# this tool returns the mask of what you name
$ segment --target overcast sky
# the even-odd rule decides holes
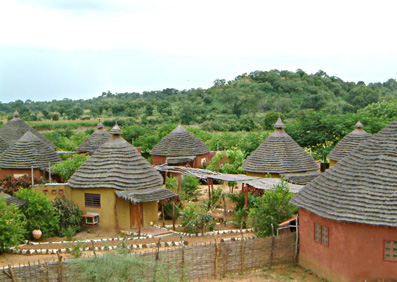
[[[67,98],[75,99],[96,97],[109,90],[114,93],[137,92],[175,88],[180,90],[194,88],[208,88],[216,78],[230,80],[245,72],[274,69],[296,71],[299,67],[310,74],[321,70],[348,81],[383,82],[390,78],[397,78],[397,53],[396,18],[397,1],[359,1],[347,0],[320,1],[210,0],[193,1],[185,0],[148,0],[144,1],[110,0],[0,0],[0,102],[23,100],[45,101]]]

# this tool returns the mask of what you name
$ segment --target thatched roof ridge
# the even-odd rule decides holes
[[[7,122],[4,126],[0,128],[0,136],[5,140],[6,140],[9,145],[13,144],[19,139],[28,131],[32,132],[35,135],[53,149],[57,148],[56,147],[53,143],[41,134],[36,130],[27,124],[26,122],[19,118],[19,115],[17,111],[15,111],[14,116],[14,118]]]
[[[363,125],[359,120],[355,125],[355,129],[340,140],[327,156],[330,160],[339,161],[345,157],[352,151],[360,144],[368,139],[372,137],[372,135],[364,130],[362,129]]]
[[[248,172],[265,174],[270,173],[280,174],[285,173],[292,173],[299,172],[314,171],[318,170],[318,168],[313,157],[309,154],[301,147],[283,130],[282,125],[283,125],[280,117],[276,124],[278,127],[244,162],[242,167],[244,171]]]
[[[119,134],[115,133],[99,148],[95,151],[91,158],[86,161],[73,175],[68,182],[69,186],[73,188],[108,188],[120,190],[127,189],[135,190],[156,188],[162,185],[163,180],[159,173],[151,166],[149,162],[140,155],[134,147],[122,138]]]
[[[210,152],[210,151],[206,144],[202,141],[193,135],[181,125],[179,124],[175,129],[163,138],[160,141],[152,150],[150,153],[151,155],[166,156],[170,157],[189,156],[196,156],[205,154]]]
[[[87,152],[91,155],[111,137],[111,134],[105,130],[104,130],[97,126],[98,130],[94,132],[88,137],[78,146],[77,151],[77,152],[82,153]],[[100,124],[99,122],[98,125]]]
[[[318,171],[307,171],[309,172],[297,173],[290,173],[282,174],[283,177],[290,183],[300,185],[305,185],[307,184],[320,175],[320,172]]]
[[[40,168],[49,167],[49,161],[51,165],[62,161],[58,154],[44,142],[31,132],[27,131],[20,139],[11,146],[1,155],[0,162],[0,168],[28,169],[30,169],[33,164],[33,168]]]
[[[322,217],[334,220],[386,226],[397,227],[397,118],[389,125],[369,139],[361,144],[347,156],[307,185],[291,200],[292,204],[301,207]]]

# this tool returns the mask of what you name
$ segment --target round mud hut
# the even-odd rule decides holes
[[[307,185],[290,201],[299,208],[299,264],[305,268],[309,268],[320,276],[333,281],[393,281],[397,276],[397,147],[397,118],[389,125],[366,141],[357,146],[352,152]]]
[[[340,140],[327,156],[330,161],[330,166],[332,166],[345,157],[351,152],[359,145],[367,140],[373,136],[366,132],[363,128],[363,124],[359,121],[355,124],[355,129]]]
[[[6,176],[17,177],[28,176],[30,180],[32,176],[32,168],[33,170],[33,178],[38,180],[41,176],[48,180],[49,176],[49,167],[57,163],[62,161],[57,152],[46,143],[40,139],[30,131],[26,131],[26,133],[16,142],[3,153],[0,158],[0,179]],[[57,180],[57,176],[52,175],[52,179]]]
[[[291,183],[303,185],[311,181],[311,180],[319,175],[318,166],[312,156],[309,154],[292,139],[284,130],[285,126],[280,117],[274,126],[276,130],[250,155],[243,164],[242,168],[249,176],[265,177],[270,174],[273,177],[278,177],[283,176]]]
[[[4,152],[8,148],[11,146],[18,140],[28,131],[29,131],[49,146],[53,151],[57,147],[49,140],[41,134],[36,130],[27,124],[26,122],[19,118],[19,114],[16,109],[14,113],[12,119],[6,123],[3,127],[0,128],[0,137],[6,141],[6,146],[0,144],[0,154]],[[1,139],[0,143],[2,143]]]
[[[92,155],[95,151],[97,149],[101,146],[110,138],[111,134],[105,130],[103,125],[100,121],[97,125],[97,130],[94,132],[88,137],[78,146],[77,151],[79,153]]]
[[[211,156],[210,150],[205,143],[193,135],[180,124],[176,128],[163,138],[160,141],[152,150],[150,153],[152,155],[153,165],[157,165],[166,164],[178,166],[188,166],[194,168],[201,168],[203,163],[209,161]]]
[[[71,177],[68,182],[71,189],[71,198],[83,212],[85,217],[96,216],[98,225],[107,228],[129,230],[136,227],[147,226],[158,221],[158,201],[176,197],[177,195],[163,187],[163,179],[157,170],[130,144],[121,137],[122,132],[117,124],[110,131],[111,136]]]

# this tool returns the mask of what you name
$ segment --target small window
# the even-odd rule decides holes
[[[101,206],[100,198],[100,194],[86,193],[85,194],[85,207],[96,208],[100,208]]]
[[[384,260],[395,261],[397,261],[397,241],[384,241]]]
[[[318,224],[315,224],[315,228],[314,237],[315,241],[316,241],[324,245],[328,246],[328,241],[329,231],[327,227],[322,226]]]
[[[44,189],[43,192],[44,194],[48,194],[48,189]]]
[[[57,190],[56,189],[52,189],[52,195],[56,195],[57,194]]]
[[[59,189],[58,192],[59,195],[63,195],[64,193],[63,189]]]

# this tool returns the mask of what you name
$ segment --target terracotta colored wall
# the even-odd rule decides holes
[[[158,165],[165,164],[166,160],[166,157],[164,156],[160,156],[152,155],[152,164],[154,165]]]
[[[323,218],[300,208],[299,213],[299,264],[306,268],[309,268],[320,276],[333,281],[362,281],[374,279],[378,279],[397,278],[397,262],[383,261],[384,240],[397,241],[397,228],[385,227],[354,223],[340,222]],[[314,240],[314,223],[329,228],[329,245],[325,246],[319,243]]]
[[[15,173],[16,174],[27,174],[30,180],[31,176],[31,169],[10,169],[2,168],[4,169],[0,169],[0,179],[1,179],[6,176],[10,176],[13,177]],[[42,171],[38,169],[34,169],[33,171],[33,175],[35,179],[39,179],[40,177],[44,175]]]

